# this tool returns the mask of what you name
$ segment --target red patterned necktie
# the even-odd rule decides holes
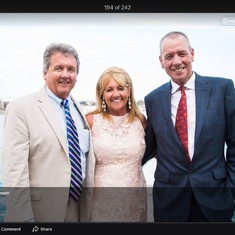
[[[175,128],[182,146],[186,155],[189,160],[190,161],[191,161],[189,156],[188,147],[188,130],[187,105],[186,97],[185,88],[186,87],[182,86],[178,89],[181,91],[181,98],[179,102],[177,111],[176,118]]]

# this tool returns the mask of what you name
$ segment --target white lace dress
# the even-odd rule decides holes
[[[124,116],[112,116],[114,122],[111,122],[103,118],[101,114],[95,114],[92,129],[92,135],[94,150],[96,158],[95,182],[94,195],[92,206],[91,222],[147,222],[147,192],[145,176],[142,169],[141,162],[146,146],[144,138],[145,134],[144,130],[140,121],[137,120],[130,124],[127,123],[128,113]]]

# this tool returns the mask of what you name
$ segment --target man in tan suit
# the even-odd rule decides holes
[[[75,85],[79,71],[80,62],[77,52],[72,46],[62,43],[53,43],[46,48],[43,59],[43,76],[46,83],[39,91],[17,99],[10,102],[7,107],[5,112],[2,157],[2,176],[4,189],[7,194],[6,199],[6,209],[5,222],[70,222],[89,221],[90,203],[93,193],[94,171],[95,160],[93,152],[89,127],[87,123],[81,106],[70,93]],[[68,99],[72,116],[76,124],[78,132],[81,151],[81,158],[83,185],[83,189],[82,194],[78,202],[73,201],[69,196],[71,170],[71,166],[68,151],[65,114],[60,101]]]

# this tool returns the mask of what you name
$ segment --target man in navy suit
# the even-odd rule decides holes
[[[154,218],[154,222],[230,222],[234,212],[235,184],[235,95],[234,84],[231,79],[216,77],[201,76],[192,70],[192,63],[194,60],[194,50],[191,46],[188,38],[183,32],[170,32],[163,37],[160,42],[160,54],[159,59],[162,67],[172,80],[155,89],[145,96],[145,102],[147,117],[146,140],[146,152],[142,162],[143,165],[152,158],[156,158],[157,162],[154,178],[153,192]],[[175,129],[175,124],[177,108],[181,94],[179,90],[179,86],[184,86],[187,98],[187,103],[188,123],[187,127],[188,135],[188,149],[190,160],[187,158]]]

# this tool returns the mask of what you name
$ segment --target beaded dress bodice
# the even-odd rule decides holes
[[[137,118],[133,123],[128,123],[128,113],[124,116],[112,116],[113,122],[103,118],[101,114],[95,114],[93,120],[93,125],[91,130],[95,156],[96,156],[95,183],[92,221],[111,222],[124,222],[137,221],[141,222],[146,220],[146,207],[147,201],[146,186],[146,182],[142,168],[141,162],[145,149],[145,133],[141,123]],[[107,215],[106,211],[110,211]]]

